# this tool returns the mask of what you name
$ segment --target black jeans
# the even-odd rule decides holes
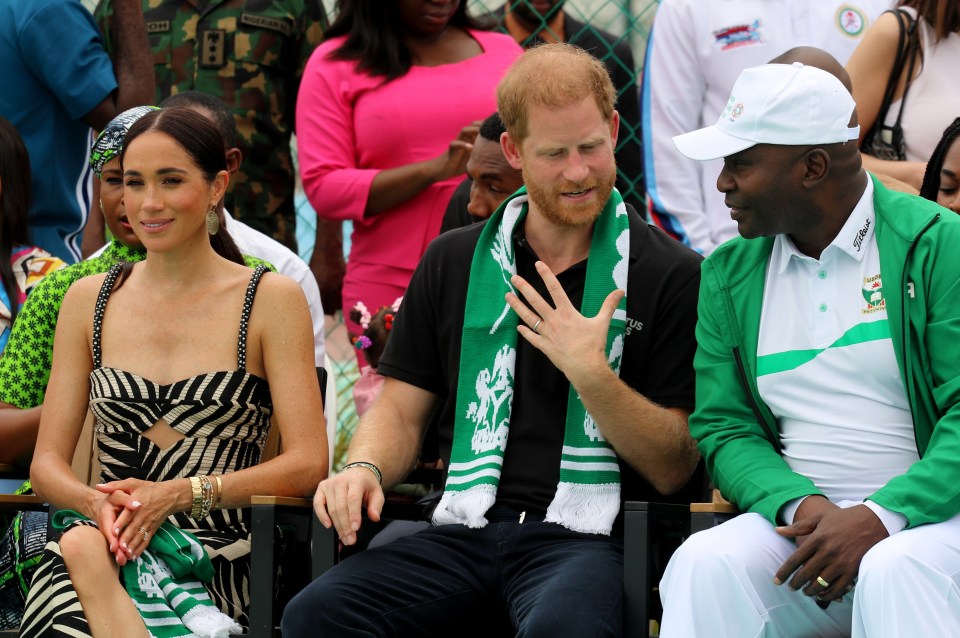
[[[505,522],[506,516],[494,516],[482,530],[459,525],[433,527],[346,559],[300,592],[287,606],[282,619],[283,638],[316,637],[400,637],[446,635],[479,635],[481,626],[488,636],[505,635],[500,631],[489,633],[490,622],[510,623],[516,636],[554,638],[613,637],[622,635],[623,571],[622,541],[610,537],[573,532],[555,524],[529,520]]]

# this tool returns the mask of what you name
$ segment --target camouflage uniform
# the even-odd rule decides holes
[[[295,175],[289,145],[297,94],[304,67],[327,26],[326,15],[320,0],[142,0],[150,45],[154,58],[157,85],[156,102],[180,91],[194,89],[222,98],[231,108],[237,121],[244,160],[238,173],[233,176],[227,207],[237,218],[296,251],[294,191]],[[95,12],[108,53],[114,52],[111,33],[112,0],[101,0]]]

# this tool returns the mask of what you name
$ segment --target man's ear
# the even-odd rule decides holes
[[[826,178],[830,171],[831,165],[831,158],[828,152],[821,148],[814,148],[806,153],[804,160],[804,170],[803,183],[805,187],[809,188],[815,186],[824,179]]]
[[[613,148],[616,149],[617,145],[619,129],[620,117],[618,112],[614,110],[612,114],[610,125],[612,142],[613,142]]]
[[[513,140],[508,132],[504,132],[501,136],[500,141],[502,151],[508,163],[513,169],[522,170],[522,161],[520,145]]]
[[[226,150],[226,162],[227,170],[231,175],[235,174],[238,170],[242,160],[242,153],[239,148],[234,147]]]

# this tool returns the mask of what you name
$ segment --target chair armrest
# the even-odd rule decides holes
[[[44,511],[48,509],[47,503],[41,498],[35,495],[14,495],[4,494],[0,496],[0,510],[15,510]]]
[[[251,506],[265,505],[268,506],[280,506],[293,508],[308,509],[312,511],[312,501],[309,499],[297,497],[266,496],[261,495],[251,496]]]
[[[713,502],[709,503],[691,503],[689,508],[690,514],[690,529],[691,533],[696,533],[711,528],[736,516],[741,513],[737,506],[728,502]]]
[[[737,506],[731,503],[691,503],[688,510],[692,513],[706,513],[729,514],[739,514],[740,512]]]

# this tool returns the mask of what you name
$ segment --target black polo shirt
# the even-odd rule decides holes
[[[621,379],[648,399],[665,407],[693,408],[695,329],[701,257],[642,220],[633,209],[628,207],[631,239],[628,276],[627,321]],[[438,418],[440,455],[447,466],[451,449],[463,321],[471,263],[477,242],[485,222],[444,233],[431,243],[412,278],[379,366],[379,372],[432,392],[442,400]],[[548,358],[518,335],[512,417],[496,502],[530,512],[545,513],[558,485],[569,383]],[[551,299],[533,265],[537,258],[525,238],[521,227],[514,234],[517,271],[547,300]],[[622,495],[633,500],[666,500],[625,463],[621,462]],[[581,304],[586,272],[586,260],[556,275],[575,307]],[[502,297],[489,302],[500,306]]]

